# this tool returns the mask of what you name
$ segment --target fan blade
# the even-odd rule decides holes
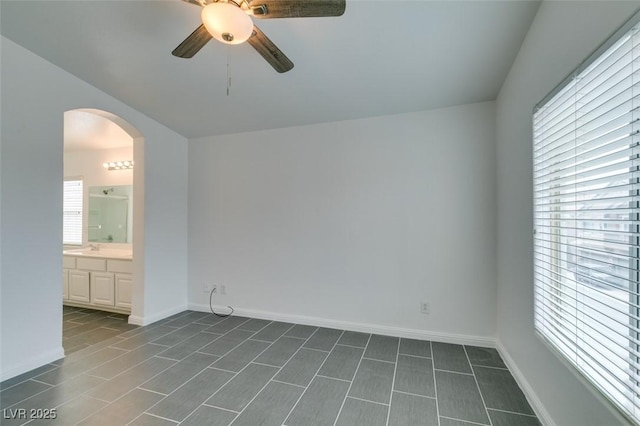
[[[254,25],[254,30],[248,41],[248,42],[277,72],[282,73],[286,72],[292,69],[294,65],[286,56],[258,27]]]
[[[172,55],[183,58],[192,58],[212,37],[202,23],[195,31],[191,34],[177,47],[172,51]]]
[[[340,16],[344,13],[346,4],[345,0],[253,0],[249,2],[249,7],[253,12],[253,16],[264,19],[279,18],[302,17],[317,17]]]

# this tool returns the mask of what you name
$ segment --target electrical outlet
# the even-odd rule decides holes
[[[226,285],[221,285],[220,288],[220,294],[225,295],[226,295]]]
[[[426,301],[421,301],[420,304],[420,310],[422,314],[429,314],[430,312],[430,306],[428,302]]]
[[[216,293],[217,293],[217,285],[208,283],[203,283],[203,292],[210,294],[211,292]]]

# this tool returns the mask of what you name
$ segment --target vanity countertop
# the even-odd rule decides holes
[[[127,249],[108,249],[92,250],[89,248],[83,248],[81,249],[77,249],[63,250],[63,255],[66,256],[91,257],[94,258],[108,258],[115,259],[132,260],[132,251]]]

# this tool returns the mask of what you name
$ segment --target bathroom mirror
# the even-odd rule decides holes
[[[101,186],[89,187],[88,218],[88,241],[100,243],[132,243],[132,185],[123,185],[121,186]]]

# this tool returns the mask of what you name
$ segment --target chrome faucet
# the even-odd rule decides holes
[[[100,244],[89,244],[89,247],[91,251],[99,251],[100,249]]]

